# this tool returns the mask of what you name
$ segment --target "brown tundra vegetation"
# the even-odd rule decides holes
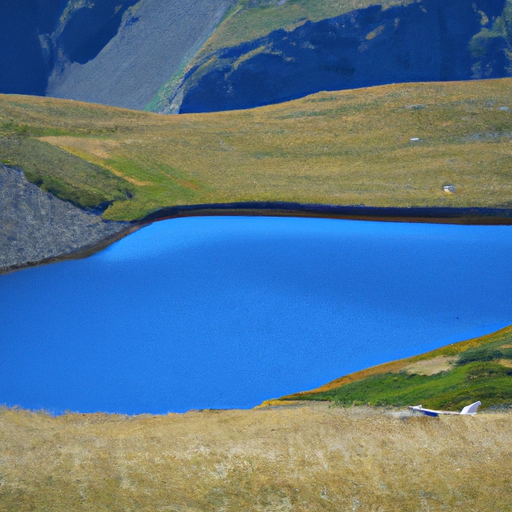
[[[100,414],[69,414],[53,417],[45,413],[4,408],[0,410],[0,511],[29,511],[234,511],[418,511],[458,510],[482,512],[512,510],[512,415],[506,411],[480,414],[473,417],[414,417],[407,410],[363,407],[335,408],[321,403],[251,410],[193,411],[183,414],[127,416]]]

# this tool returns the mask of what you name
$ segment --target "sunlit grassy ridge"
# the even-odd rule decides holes
[[[451,345],[414,357],[384,364],[342,377],[315,390],[286,397],[287,399],[330,400],[344,406],[356,403],[403,406],[420,403],[426,407],[459,409],[468,404],[477,400],[482,401],[484,407],[512,404],[512,325],[493,334]]]
[[[20,96],[0,96],[0,158],[27,171],[29,178],[64,198],[89,206],[94,191],[96,202],[115,200],[104,216],[110,219],[136,219],[155,209],[170,205],[263,200],[329,204],[387,206],[512,206],[512,79],[449,83],[392,85],[365,89],[316,94],[297,101],[250,110],[207,114],[168,116],[54,99]],[[455,184],[456,194],[448,195],[442,189],[446,184]]]
[[[243,0],[238,2],[201,50],[200,55],[212,52],[218,49],[237,45],[243,42],[259,38],[281,28],[288,30],[308,20],[313,21],[339,16],[357,9],[362,9],[378,3],[385,8],[395,5],[406,5],[417,0],[384,0],[377,2],[373,0],[288,0],[284,1],[252,0]]]
[[[134,417],[71,414],[55,417],[18,410],[0,410],[0,511],[148,511],[226,512],[255,511],[265,512],[288,511],[376,511],[459,510],[481,512],[510,510],[512,503],[512,414],[480,414],[475,417],[411,418],[403,415],[405,411],[379,411],[366,408],[332,408],[313,406],[309,407],[246,411],[209,411],[154,417],[147,415]]]

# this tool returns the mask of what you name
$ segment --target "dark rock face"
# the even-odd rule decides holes
[[[41,12],[37,0],[0,1],[0,92],[43,95],[46,88],[48,71],[45,56],[38,35],[40,25],[47,21],[40,18]],[[46,14],[53,18],[56,12],[55,6],[48,3]]]
[[[59,19],[68,3],[60,0],[12,0],[0,2],[0,92],[44,95],[51,72],[60,54],[73,62],[85,63],[95,57],[117,32],[126,9],[134,4],[138,0],[101,0],[101,2],[87,2],[79,9],[68,9],[68,14],[64,22]]]
[[[505,7],[505,0],[423,0],[408,5],[384,9],[378,5],[314,23],[309,21],[291,32],[278,30],[263,38],[217,52],[214,56],[208,55],[185,78],[180,91],[183,96],[180,113],[204,112],[254,107],[293,99],[324,90],[337,90],[401,82],[463,80],[483,77],[474,74],[479,65],[488,77],[510,76],[510,61],[506,54],[507,43],[503,38],[490,41],[485,38],[485,49],[479,52],[471,52],[470,41],[483,30],[482,19],[491,29],[497,16],[501,15]]]
[[[27,181],[21,171],[0,165],[0,272],[13,268],[21,267],[51,258],[73,253],[119,235],[130,227],[129,223],[103,221],[100,217],[82,210],[43,191]]]
[[[132,6],[139,0],[102,0],[101,2],[97,2],[92,6],[83,7],[77,11],[66,24],[57,39],[58,43],[71,62],[76,62],[84,64],[95,58],[104,47],[117,33],[122,21],[123,15],[127,8]]]

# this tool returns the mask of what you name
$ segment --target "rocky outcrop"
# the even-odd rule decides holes
[[[204,112],[248,108],[290,100],[325,90],[337,90],[403,82],[465,80],[474,78],[510,76],[512,40],[509,47],[507,26],[512,24],[512,15],[505,0],[423,0],[386,9],[379,4],[318,22],[306,22],[292,31],[278,30],[265,37],[206,55],[189,71],[176,95],[182,99],[179,113]]]
[[[105,221],[95,214],[86,212],[44,191],[27,181],[22,171],[0,165],[0,273],[8,270],[32,265],[53,258],[69,255],[120,236],[131,228],[129,223]]]

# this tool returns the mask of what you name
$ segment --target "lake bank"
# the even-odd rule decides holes
[[[360,205],[338,205],[306,204],[290,202],[262,202],[245,202],[180,205],[160,208],[139,219],[126,223],[119,223],[120,226],[114,234],[110,233],[92,243],[87,243],[82,247],[73,250],[47,256],[34,261],[24,262],[12,259],[11,264],[0,267],[0,275],[30,267],[74,259],[86,258],[104,249],[113,243],[154,222],[176,218],[210,216],[263,216],[323,218],[368,221],[476,225],[512,225],[512,208],[486,208],[474,207],[468,208],[446,207],[376,207]]]
[[[370,405],[380,405],[406,406],[420,402],[424,407],[445,410],[462,410],[472,399],[481,401],[485,408],[502,407],[512,407],[512,350],[512,324],[493,333],[444,346],[438,349],[409,358],[393,361],[340,377],[316,389],[269,401],[260,406],[284,404],[288,400],[327,400],[342,406],[348,406],[358,402]]]
[[[143,224],[167,219],[191,216],[229,215],[252,216],[276,216],[309,217],[354,220],[365,220],[389,222],[430,223],[439,223],[467,225],[512,225],[512,208],[450,207],[379,207],[360,205],[307,204],[291,202],[274,202],[262,201],[255,202],[214,203],[210,204],[184,205],[161,208],[134,222]]]
[[[73,257],[77,254],[87,255],[89,251],[96,251],[133,231],[131,223],[106,221],[100,216],[90,211],[85,210],[58,198],[28,181],[21,170],[5,166],[0,163],[0,274],[31,266],[58,261],[67,256]]]

